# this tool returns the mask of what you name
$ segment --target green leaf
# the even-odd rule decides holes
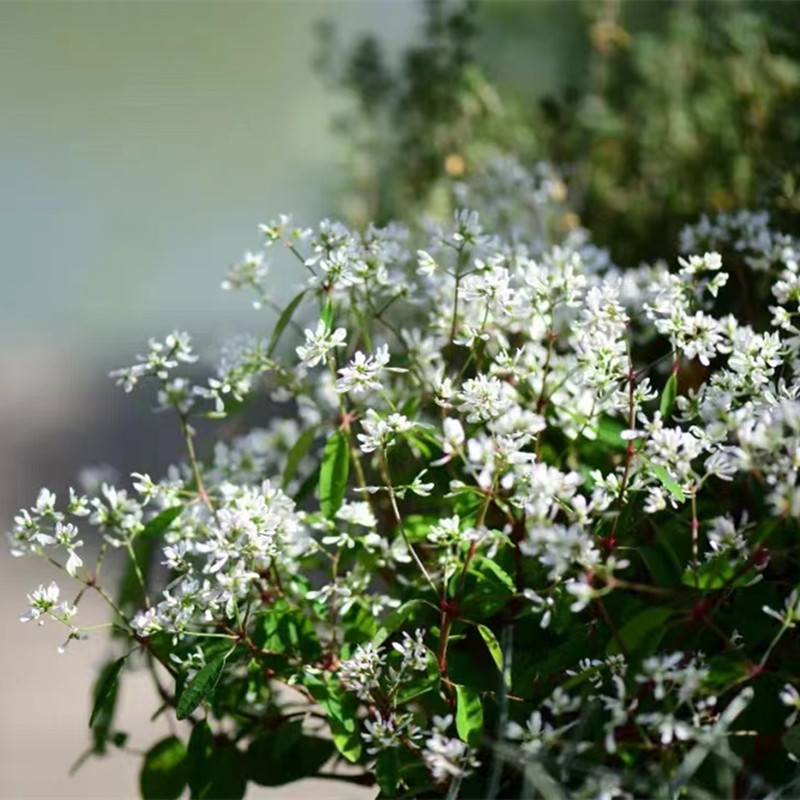
[[[656,586],[663,587],[673,587],[680,584],[682,574],[679,562],[676,567],[676,562],[669,552],[660,547],[654,546],[642,546],[638,548],[638,552],[651,575]]]
[[[503,608],[515,590],[515,585],[513,580],[503,568],[493,561],[484,557],[475,557],[469,569],[464,585],[462,607],[465,617],[473,619],[490,617]],[[454,581],[459,580],[459,576],[455,575]]]
[[[207,721],[203,720],[193,727],[189,740],[187,754],[188,782],[192,798],[208,796],[208,790],[212,781],[210,765],[210,761],[214,748],[214,740],[212,731]]]
[[[786,750],[796,756],[800,757],[800,725],[795,725],[787,730],[781,740],[783,745]]]
[[[656,606],[648,607],[634,615],[630,620],[619,629],[619,636],[629,653],[640,653],[645,654],[655,647],[665,633],[665,624],[673,614],[673,609]],[[617,654],[621,651],[619,643],[615,637],[609,641],[607,649],[609,655]]]
[[[427,669],[424,673],[416,672],[412,678],[404,682],[398,691],[397,696],[397,700],[398,704],[403,705],[420,696],[436,688],[439,684],[441,674],[436,657],[430,649],[427,649]]]
[[[321,319],[329,331],[332,329],[335,315],[333,303],[329,297],[324,302],[321,312]]]
[[[130,617],[144,604],[144,591],[137,573],[133,558],[129,555],[124,572],[119,584],[119,590],[117,596],[117,606]],[[157,539],[137,539],[133,544],[134,556],[146,583],[154,554],[158,544]],[[123,638],[127,636],[124,629],[115,629],[111,634]]]
[[[721,655],[711,658],[708,663],[709,671],[707,682],[711,686],[723,689],[741,682],[748,675],[749,667],[748,663],[740,654],[733,656]]]
[[[321,464],[319,480],[319,498],[321,511],[327,519],[333,519],[341,506],[346,492],[349,474],[349,451],[347,437],[342,430],[337,430],[331,436],[326,443]]]
[[[617,420],[607,416],[602,416],[599,421],[597,427],[594,429],[597,435],[597,440],[602,443],[616,449],[621,450],[625,449],[627,445],[625,440],[621,439],[621,434],[627,427]]]
[[[406,602],[389,614],[387,616],[371,641],[376,648],[381,645],[405,622],[415,618],[421,610],[425,607],[425,603],[420,599],[414,599]]]
[[[320,472],[320,467],[318,463],[312,473],[306,478],[298,489],[293,498],[296,504],[300,504],[313,493],[314,489],[318,487]]]
[[[484,625],[478,624],[477,628],[486,645],[489,652],[500,673],[503,674],[503,658],[502,649],[493,631]],[[504,677],[506,687],[510,689],[511,681],[510,671],[507,671]]]
[[[116,701],[118,686],[118,679],[123,669],[128,656],[127,654],[108,665],[101,671],[94,695],[94,702],[89,721],[89,727],[93,729],[102,717],[109,717],[113,712],[113,707]]]
[[[487,558],[480,558],[473,561],[473,571],[484,576],[487,581],[494,583],[513,593],[515,590],[515,585],[513,580],[507,572],[495,562]]]
[[[330,740],[304,735],[302,729],[302,721],[298,720],[280,725],[281,726],[253,740],[248,748],[245,761],[247,775],[249,779],[262,786],[278,786],[316,775],[334,753],[334,745]]]
[[[152,539],[157,537],[167,530],[175,519],[180,515],[183,510],[183,506],[174,506],[164,510],[150,520],[136,538],[139,539]]]
[[[305,674],[304,683],[312,695],[326,711],[334,745],[339,752],[349,761],[353,763],[357,762],[361,755],[362,743],[356,719],[358,704],[353,695],[348,693],[334,680],[328,675],[325,679],[315,675]]]
[[[245,756],[232,742],[226,742],[218,745],[214,744],[206,761],[202,780],[196,780],[190,772],[189,779],[192,796],[198,800],[216,800],[221,797],[227,800],[237,800],[244,797],[247,786],[247,777],[245,767]]]
[[[223,672],[228,657],[227,654],[213,659],[197,673],[180,694],[175,715],[180,720],[186,719],[200,704],[212,694]]]
[[[176,737],[172,736],[161,741],[147,752],[140,775],[140,789],[142,797],[146,800],[177,800],[186,786],[188,774],[187,765],[187,751],[182,741]]]
[[[483,710],[480,696],[477,691],[469,687],[458,685],[456,689],[457,700],[456,719],[456,727],[459,737],[473,747],[479,746],[483,736]]]
[[[92,752],[98,755],[105,754],[107,742],[112,738],[113,719],[115,714],[118,692],[118,661],[105,663],[94,685],[93,694],[93,707],[90,719],[90,725],[93,741]],[[106,696],[101,701],[101,693]]]
[[[293,445],[286,457],[286,465],[284,471],[282,482],[282,488],[285,490],[294,477],[298,466],[311,447],[317,435],[316,429],[312,427],[302,432]]]
[[[684,493],[678,483],[673,479],[665,468],[662,465],[650,463],[653,471],[663,486],[668,490],[675,500],[682,503],[685,499]]]
[[[301,657],[308,664],[318,659],[321,651],[318,637],[313,624],[309,617],[296,608],[291,608],[285,600],[278,600],[273,606],[268,608],[255,620],[254,643],[269,652]]]
[[[124,572],[119,584],[119,590],[117,594],[117,604],[121,610],[130,616],[144,604],[144,591],[136,568],[137,564],[146,584],[158,542],[159,537],[183,511],[183,506],[176,506],[164,510],[151,519],[133,539],[133,557],[128,556]],[[114,634],[124,636],[124,631],[118,634]]]
[[[357,730],[350,730],[349,726],[341,721],[330,717],[329,722],[334,745],[344,758],[352,763],[357,763],[361,755],[362,747],[361,739]]]
[[[665,385],[660,402],[660,410],[662,419],[666,420],[669,416],[674,405],[677,392],[677,375],[673,372],[670,376]]]
[[[438,515],[409,514],[402,522],[402,529],[406,539],[411,542],[421,541],[427,539],[431,527],[440,523],[441,519]],[[400,526],[396,528],[399,535]]]
[[[375,777],[381,791],[381,795],[389,798],[396,797],[400,781],[400,770],[398,754],[396,748],[392,748],[387,750],[383,750],[376,758],[375,771]]]
[[[728,554],[722,554],[699,565],[697,569],[690,565],[685,570],[682,577],[683,584],[703,591],[715,591],[724,587],[735,588],[746,586],[760,577],[754,568],[742,569],[742,562],[732,561]]]
[[[277,322],[269,342],[267,349],[267,358],[271,358],[283,332],[289,323],[296,309],[305,295],[306,290],[303,290],[291,300],[281,314]]]

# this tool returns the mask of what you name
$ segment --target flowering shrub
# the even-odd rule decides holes
[[[304,281],[267,336],[238,340],[227,349],[217,374],[199,386],[179,374],[195,358],[187,335],[173,333],[115,376],[127,392],[146,379],[156,384],[159,408],[173,409],[186,441],[186,459],[157,481],[138,473],[128,489],[105,484],[94,498],[72,491],[64,504],[44,488],[32,509],[20,511],[9,538],[13,555],[42,555],[80,585],[76,599],[66,600],[55,582],[32,592],[24,619],[62,623],[70,640],[84,637],[77,611],[86,592],[97,592],[110,604],[117,655],[99,675],[90,722],[96,754],[126,742],[113,723],[117,684],[131,668],[152,671],[163,712],[187,723],[145,755],[140,784],[144,797],[221,797],[241,797],[249,781],[269,787],[316,774],[378,786],[382,797],[556,797],[792,795],[800,746],[798,539],[800,444],[799,243],[771,229],[765,215],[744,213],[705,219],[685,230],[671,260],[622,271],[578,229],[553,240],[554,197],[562,187],[546,168],[530,174],[503,158],[457,190],[465,206],[448,225],[354,229],[326,220],[315,229],[294,228],[288,216],[262,227],[265,251],[280,245]],[[269,391],[275,414],[269,426],[195,452],[193,419],[226,416],[262,385]],[[762,327],[719,310],[732,270],[755,273],[771,292]],[[254,290],[258,307],[268,301],[266,253],[260,252],[231,267],[224,286]],[[99,568],[110,547],[124,551],[128,566],[117,589],[105,584]],[[78,553],[88,536],[102,543],[93,568]]]

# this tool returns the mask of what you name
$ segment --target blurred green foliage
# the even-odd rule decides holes
[[[551,161],[567,180],[572,214],[564,224],[582,224],[624,264],[671,250],[682,225],[701,214],[741,208],[766,208],[787,232],[800,232],[800,3],[608,0],[579,3],[486,3],[427,0],[421,40],[393,62],[378,39],[368,36],[344,53],[327,29],[324,71],[355,99],[352,109],[337,122],[352,144],[354,178],[343,209],[355,221],[408,218],[422,209],[445,211],[448,182],[479,167],[494,152],[512,152],[524,162]],[[532,70],[543,70],[542,45],[551,37],[568,51],[552,53],[564,75],[533,96],[526,88]]]

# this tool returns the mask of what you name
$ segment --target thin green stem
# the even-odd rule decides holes
[[[405,543],[413,559],[436,596],[440,596],[431,577],[412,544],[409,540],[405,531],[401,515],[399,510],[393,485],[391,479],[388,463],[385,454],[385,450],[380,450],[380,467],[382,476],[385,483],[396,522]]]
[[[187,415],[179,412],[178,413],[181,429],[185,442],[191,470],[196,484],[197,494],[206,505],[213,515],[214,510],[213,505],[208,495],[205,490],[199,465],[194,448],[193,435],[188,423]]]
[[[125,545],[130,557],[138,581],[142,590],[146,606],[149,610],[151,604],[147,590],[145,579],[141,569],[133,546],[130,540],[126,539]]]

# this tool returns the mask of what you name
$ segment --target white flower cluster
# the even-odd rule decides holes
[[[195,359],[185,334],[173,334],[116,376],[127,391],[147,375],[158,380],[159,406],[177,411],[188,457],[158,481],[136,472],[133,493],[106,483],[92,499],[71,492],[67,512],[96,527],[104,543],[128,551],[141,586],[141,603],[121,625],[140,643],[163,631],[171,636],[179,665],[197,667],[187,648],[218,637],[254,655],[282,656],[302,684],[301,656],[273,647],[270,614],[294,613],[287,640],[297,644],[303,624],[314,639],[312,668],[336,677],[367,708],[362,736],[371,756],[402,745],[424,760],[436,782],[459,780],[478,765],[474,748],[448,734],[451,718],[422,719],[401,700],[405,683],[447,675],[448,637],[454,624],[484,628],[468,614],[534,613],[536,633],[559,635],[570,625],[608,626],[623,656],[584,659],[570,674],[570,687],[550,686],[532,714],[505,731],[528,754],[595,746],[577,739],[585,701],[602,710],[604,751],[614,754],[627,726],[638,725],[665,748],[724,735],[733,717],[709,689],[709,664],[676,648],[633,664],[603,598],[618,590],[661,598],[679,587],[733,589],[751,581],[767,560],[756,522],[719,487],[757,485],[765,518],[800,521],[800,273],[797,242],[771,230],[763,215],[724,216],[686,229],[673,270],[665,262],[621,271],[578,230],[551,244],[544,208],[560,192],[557,178],[546,172],[526,177],[511,161],[483,177],[488,187],[509,179],[532,197],[522,214],[491,226],[474,210],[457,211],[450,224],[412,232],[395,225],[356,232],[327,219],[313,230],[294,229],[286,216],[263,227],[266,248],[284,241],[304,280],[271,339],[243,338],[226,350],[216,376],[200,387],[173,372]],[[17,515],[10,538],[14,555],[63,552],[66,572],[98,591],[94,575],[81,573],[78,532],[44,489],[34,507]],[[199,414],[223,416],[260,384],[267,384],[276,412],[271,422],[197,456],[190,419]],[[776,306],[763,324],[715,311],[727,287],[729,253],[769,283]],[[401,606],[401,597],[432,607],[438,616],[436,657],[427,646],[435,625],[398,633],[391,646],[371,640],[381,614]],[[643,584],[637,550],[659,525],[687,545],[669,549],[670,588]],[[163,536],[167,584],[157,596],[135,557],[139,537]],[[227,275],[228,288],[251,287],[266,305],[264,254],[249,255]],[[31,594],[29,619],[52,617],[68,624],[73,611],[51,585]],[[782,625],[775,642],[800,620],[796,590],[781,611],[763,609]],[[479,579],[490,585],[469,605],[463,596]],[[742,637],[713,623],[731,651]],[[790,682],[781,694],[784,705],[799,708]],[[292,321],[295,311],[309,320],[307,328]]]
[[[14,519],[14,526],[8,535],[11,554],[16,557],[33,554],[39,555],[49,548],[61,548],[67,557],[64,568],[69,575],[74,577],[78,569],[83,566],[82,558],[77,554],[77,549],[83,546],[83,541],[78,538],[78,527],[73,523],[65,522],[65,514],[56,510],[57,497],[44,487],[39,493],[36,504],[30,509],[22,509]],[[69,489],[70,498],[67,513],[75,517],[87,517],[91,512],[87,498]]]

